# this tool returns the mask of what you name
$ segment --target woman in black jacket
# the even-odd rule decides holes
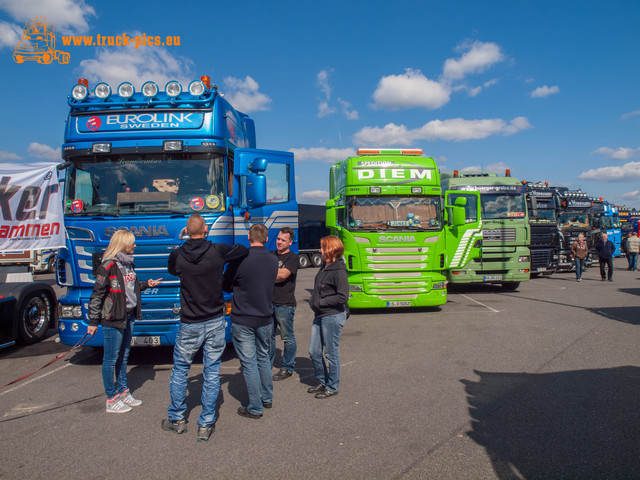
[[[308,393],[315,393],[315,397],[321,399],[327,398],[338,394],[339,378],[340,374],[339,343],[341,332],[346,320],[348,293],[348,280],[346,267],[342,258],[344,247],[342,243],[336,236],[331,235],[321,239],[321,254],[325,262],[321,267],[315,278],[313,291],[311,295],[310,305],[315,314],[311,334],[309,351],[318,384],[308,389]]]
[[[102,370],[103,382],[107,396],[106,409],[107,413],[127,413],[134,407],[143,403],[131,395],[128,387],[126,373],[134,320],[141,318],[141,290],[158,285],[162,279],[138,281],[134,268],[133,257],[135,246],[135,235],[125,230],[117,230],[113,235],[103,256],[103,260],[96,274],[96,280],[89,304],[89,325],[86,333],[93,335],[101,323],[104,340],[104,352]]]

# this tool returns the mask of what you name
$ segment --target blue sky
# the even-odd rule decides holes
[[[122,81],[132,81],[138,90],[144,81],[153,80],[161,86],[172,78],[186,83],[208,74],[235,107],[255,118],[258,147],[291,151],[295,153],[298,200],[307,203],[322,203],[328,196],[329,165],[355,153],[358,147],[419,147],[436,160],[442,170],[481,168],[502,173],[508,167],[517,178],[578,188],[616,204],[640,208],[640,33],[640,1],[433,2],[429,1],[274,1],[148,2],[56,0],[0,0],[0,86],[3,96],[0,123],[0,162],[58,160],[67,110],[66,98],[78,77],[88,78],[91,86],[103,80],[115,87]],[[14,63],[12,55],[25,21],[40,15],[56,25],[58,48],[71,54],[69,64]],[[180,46],[102,47],[62,46],[61,35],[121,35],[180,36]]]

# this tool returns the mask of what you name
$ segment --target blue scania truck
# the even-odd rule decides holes
[[[88,303],[94,284],[94,275],[113,232],[125,228],[136,236],[135,265],[139,280],[162,278],[162,284],[142,292],[142,320],[135,322],[132,345],[174,345],[180,316],[179,279],[168,274],[167,262],[170,252],[186,240],[186,220],[193,213],[202,214],[208,226],[208,240],[219,243],[248,245],[248,228],[255,223],[263,223],[269,230],[268,249],[274,249],[278,230],[287,225],[297,231],[298,222],[293,155],[287,152],[256,149],[254,121],[234,108],[204,76],[189,84],[185,91],[178,81],[169,81],[161,92],[156,83],[150,81],[143,84],[139,93],[131,83],[123,82],[113,93],[110,84],[98,83],[91,91],[86,80],[80,79],[68,99],[70,111],[66,122],[61,177],[64,183],[66,246],[56,256],[57,283],[68,290],[59,303],[59,328],[61,342],[72,346],[85,334],[88,324]],[[86,345],[101,346],[104,340],[100,330]],[[226,338],[230,341],[230,325],[228,321]],[[226,296],[228,314],[230,297]]]

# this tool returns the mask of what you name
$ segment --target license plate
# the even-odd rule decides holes
[[[411,306],[411,302],[409,301],[390,301],[388,302],[387,303],[387,307],[407,307]]]
[[[541,267],[537,268],[538,273],[539,272],[542,272],[547,271],[547,268],[545,267]]]
[[[484,276],[484,281],[501,281],[502,279],[502,275],[488,275]]]
[[[131,346],[161,346],[160,336],[133,336],[131,342]]]

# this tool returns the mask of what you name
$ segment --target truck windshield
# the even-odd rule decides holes
[[[548,220],[554,222],[556,221],[556,216],[555,209],[551,208],[540,208],[539,207],[535,210],[536,214],[537,215],[533,218],[536,220]],[[531,216],[531,211],[530,214]]]
[[[589,228],[589,220],[587,214],[564,213],[558,215],[558,224],[560,228],[580,227],[585,228]]]
[[[525,217],[526,209],[524,194],[517,195],[503,194],[495,194],[481,193],[482,213],[482,218],[487,219],[514,218]]]
[[[347,204],[345,209],[346,225],[349,230],[405,230],[412,229],[427,230],[440,229],[442,225],[440,196],[422,196],[418,197],[406,196],[356,196],[347,198]]]
[[[133,154],[89,156],[75,159],[67,174],[65,193],[65,216],[107,215],[122,216],[128,215],[174,213],[180,214],[221,212],[225,209],[224,156],[213,154],[191,154],[187,153],[169,154],[158,153],[141,155]]]
[[[606,216],[604,217],[600,217],[600,227],[602,228],[609,229],[618,228],[620,227],[620,223],[618,218],[616,217],[610,217]]]

